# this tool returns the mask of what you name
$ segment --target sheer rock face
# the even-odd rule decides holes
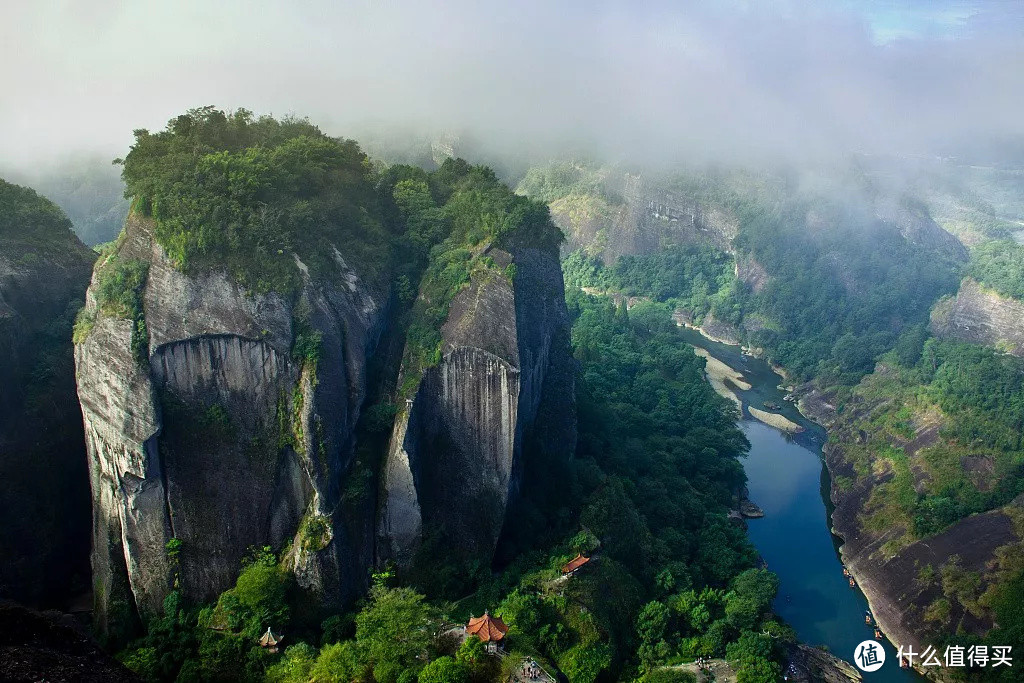
[[[835,477],[853,475],[853,468],[845,457],[841,442],[826,445],[823,453],[832,476],[831,498],[835,506],[832,516],[833,532],[843,539],[841,555],[868,601],[872,614],[888,639],[896,645],[913,647],[918,651],[935,641],[942,629],[951,629],[950,623],[963,632],[981,636],[993,627],[990,613],[973,614],[957,601],[953,601],[950,615],[945,623],[935,624],[925,618],[927,607],[944,596],[941,579],[923,580],[921,571],[930,566],[938,577],[954,557],[962,569],[982,577],[979,594],[988,587],[992,569],[1000,548],[1021,541],[1012,521],[1021,515],[1024,495],[1002,508],[966,517],[939,533],[911,543],[894,553],[884,550],[885,543],[901,532],[902,528],[889,528],[879,531],[866,528],[861,519],[874,488],[893,479],[892,471],[869,477],[846,490],[839,489]],[[915,449],[931,442],[927,435],[919,435],[908,450],[908,456],[913,458]]]
[[[0,596],[39,606],[58,606],[88,573],[88,490],[81,422],[77,407],[72,371],[71,325],[76,307],[82,303],[95,255],[74,236],[69,227],[65,234],[55,234],[32,245],[0,235],[0,520]]]
[[[382,288],[363,283],[336,252],[341,275],[329,281],[306,281],[300,298],[308,325],[322,335],[320,356],[316,363],[292,356],[296,304],[278,294],[252,295],[219,272],[187,275],[176,269],[152,236],[152,222],[132,214],[118,256],[150,263],[143,298],[150,350],[141,361],[131,351],[132,322],[101,314],[88,338],[76,348],[78,391],[85,423],[93,497],[93,565],[97,626],[106,635],[135,618],[157,613],[176,576],[187,598],[205,602],[232,585],[249,546],[294,544],[288,560],[300,583],[328,604],[339,604],[362,590],[373,555],[372,506],[362,506],[365,522],[345,518],[340,499],[351,465],[354,429],[364,394],[367,359],[376,345],[384,315]],[[311,540],[303,537],[304,520],[313,516],[328,520],[327,530]],[[175,561],[165,549],[172,537],[183,543]],[[96,310],[93,282],[86,305]]]
[[[442,362],[425,372],[411,401],[400,407],[384,471],[383,496],[378,528],[380,559],[408,565],[425,535],[440,530],[464,544],[459,550],[489,557],[494,551],[510,503],[517,494],[522,476],[524,443],[537,434],[556,457],[569,457],[575,448],[575,412],[572,364],[564,290],[556,254],[527,249],[507,252],[492,248],[489,253],[499,268],[515,262],[517,272],[512,281],[496,269],[474,275],[469,286],[454,298],[443,330]]]
[[[937,336],[972,343],[992,346],[1018,356],[1024,356],[1024,303],[1015,299],[1001,296],[970,278],[964,278],[957,295],[936,305],[931,314],[931,330]]]

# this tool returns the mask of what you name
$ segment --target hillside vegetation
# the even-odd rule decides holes
[[[109,157],[98,155],[81,155],[47,166],[25,170],[12,170],[9,179],[34,189],[60,207],[72,222],[76,235],[89,247],[114,240],[122,229],[130,204],[124,197],[124,184],[120,177],[121,168],[111,164]]]
[[[968,273],[984,285],[1005,296],[1024,300],[1024,246],[1011,240],[997,240],[984,243],[972,249]]]
[[[740,227],[732,243],[737,258],[752,258],[768,276],[757,292],[728,273],[734,259],[710,246],[665,245],[654,252],[621,257],[620,262],[606,268],[577,254],[567,260],[568,271],[579,285],[608,288],[675,304],[693,314],[697,323],[710,313],[716,322],[730,325],[748,346],[762,349],[765,356],[798,379],[822,378],[829,383],[854,383],[873,368],[874,358],[892,348],[904,329],[926,322],[933,301],[956,290],[961,268],[957,261],[938,250],[910,242],[896,227],[877,218],[871,204],[874,200],[871,189],[849,198],[824,179],[809,189],[797,189],[793,180],[783,175],[716,171],[681,174],[664,182],[667,189],[700,205],[729,213]],[[924,208],[905,199],[902,206],[909,213],[922,213]]]
[[[29,258],[28,254],[34,249],[70,244],[72,224],[60,208],[51,202],[40,196],[32,189],[12,184],[0,179],[0,238],[5,244],[6,255],[16,255]]]
[[[327,273],[336,267],[333,248],[344,243],[348,257],[370,278],[380,274],[388,258],[387,239],[375,208],[374,176],[372,167],[355,142],[332,139],[305,120],[258,117],[243,109],[228,115],[209,106],[178,116],[162,132],[136,131],[134,145],[124,161],[125,194],[133,198],[137,210],[156,219],[156,238],[177,265],[186,271],[225,267],[241,284],[256,291],[294,291],[300,282],[296,255],[315,273]]]
[[[1024,425],[1024,360],[980,346],[930,339],[921,331],[901,340],[894,351],[882,357],[880,368],[852,388],[832,389],[838,412],[836,445],[852,475],[835,478],[841,493],[866,485],[870,494],[857,515],[863,537],[884,536],[881,554],[888,559],[916,542],[927,542],[972,515],[998,510],[1010,518],[1014,532],[988,557],[966,569],[957,554],[940,563],[920,567],[913,590],[932,596],[931,602],[918,607],[931,640],[962,644],[983,643],[1018,647],[1024,640],[1024,619],[1020,613],[1024,570],[1019,559],[1024,556],[1024,517],[1012,502],[1024,492],[1024,444],[1021,436]],[[960,628],[961,619],[997,626],[983,636]],[[1003,680],[995,670],[990,679]]]

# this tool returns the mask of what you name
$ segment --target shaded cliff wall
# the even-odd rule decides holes
[[[938,337],[991,346],[1018,356],[1024,356],[1024,302],[1001,296],[996,292],[986,288],[971,278],[965,278],[961,283],[960,288],[955,297],[940,302],[933,308],[931,316],[931,331]]]
[[[474,274],[469,285],[453,299],[443,331],[442,361],[425,372],[413,397],[399,410],[384,470],[383,493],[379,526],[379,558],[407,566],[427,533],[458,541],[454,553],[490,557],[494,550],[511,500],[517,495],[522,476],[524,442],[543,430],[551,449],[568,458],[575,448],[575,406],[564,290],[556,254],[525,248],[508,251],[490,249],[496,267]],[[511,280],[503,269],[513,262],[517,270]]]
[[[74,314],[84,297],[94,256],[70,231],[70,223],[60,215],[65,225],[50,233],[26,238],[42,228],[14,223],[11,235],[0,232],[0,483],[0,596],[40,606],[63,606],[72,593],[88,588],[89,493],[85,451],[80,414],[75,396],[71,335]],[[34,200],[49,206],[47,201],[32,194]]]
[[[364,506],[368,520],[361,525],[343,518],[342,494],[352,459],[353,431],[363,399],[367,358],[374,349],[384,313],[382,289],[363,283],[336,252],[339,276],[329,281],[307,281],[298,297],[248,294],[221,272],[187,275],[176,269],[152,236],[152,221],[131,215],[117,256],[150,264],[143,297],[149,351],[140,360],[131,348],[133,322],[102,313],[96,300],[96,276],[87,301],[97,320],[89,336],[76,348],[78,387],[85,422],[93,495],[93,562],[97,625],[103,634],[118,636],[114,627],[157,612],[176,579],[187,598],[203,602],[231,586],[249,546],[292,547],[286,559],[302,586],[314,592],[325,605],[337,605],[361,591],[372,559],[372,506]],[[296,356],[291,350],[298,326],[321,337],[316,358]],[[165,544],[173,537],[183,542],[176,565],[168,556]],[[350,529],[366,529],[353,538]]]

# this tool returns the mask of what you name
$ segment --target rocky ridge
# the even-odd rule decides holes
[[[993,564],[1003,548],[1022,542],[1019,520],[1024,512],[1024,498],[1019,497],[1008,506],[963,518],[937,534],[892,549],[892,542],[906,530],[893,525],[880,530],[864,525],[872,490],[892,480],[895,474],[891,468],[875,466],[868,476],[859,478],[846,452],[857,444],[863,444],[872,437],[856,427],[857,420],[879,409],[879,403],[849,398],[841,414],[837,409],[837,397],[810,384],[798,388],[800,412],[826,428],[830,437],[822,452],[832,480],[830,496],[835,507],[831,515],[833,532],[844,540],[840,550],[844,563],[867,598],[872,613],[887,638],[898,646],[912,646],[917,652],[937,639],[936,625],[928,615],[928,607],[945,595],[941,573],[955,556],[956,570],[979,576],[978,592],[983,592],[991,579]],[[982,635],[993,626],[991,614],[952,600],[948,620],[960,632]],[[896,444],[913,464],[922,451],[940,442],[941,423],[923,420],[918,423],[912,436]],[[917,479],[922,475],[912,464],[911,471]],[[875,373],[886,373],[883,365]]]

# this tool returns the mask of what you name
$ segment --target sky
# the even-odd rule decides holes
[[[171,117],[194,106],[244,107],[259,113],[306,115],[330,134],[349,137],[381,130],[447,131],[472,136],[499,151],[590,149],[619,158],[656,161],[817,158],[856,153],[935,154],[1024,138],[1024,2],[1017,0],[749,0],[613,2],[570,0],[395,2],[384,0],[67,1],[3,0],[0,8],[0,167],[43,165],[83,151],[124,156],[135,128],[161,129]]]

